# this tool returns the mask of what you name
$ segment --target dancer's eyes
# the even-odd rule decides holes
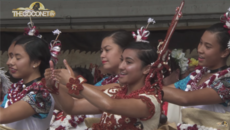
[[[127,64],[131,64],[132,62],[127,61],[126,60]]]
[[[110,49],[105,49],[106,52],[110,51]]]
[[[111,50],[109,49],[103,49],[105,50],[100,50],[100,53],[103,53],[103,51],[108,52]]]
[[[127,65],[128,64],[131,64],[133,62],[130,60],[126,60]]]
[[[205,46],[208,50],[209,49],[213,46],[208,43],[206,43]]]
[[[207,49],[210,49],[212,47],[206,46]]]
[[[20,60],[22,58],[17,58],[16,56],[16,60]]]
[[[16,60],[20,60],[21,58],[22,57],[18,54],[15,55]]]

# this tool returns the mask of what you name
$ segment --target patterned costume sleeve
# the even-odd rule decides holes
[[[141,100],[145,103],[146,103],[147,106],[150,114],[149,115],[147,118],[142,118],[141,120],[145,121],[146,120],[150,119],[151,118],[156,114],[154,113],[160,113],[160,104],[157,100],[155,96],[153,95],[140,94],[140,96],[139,94]]]
[[[20,100],[22,100],[28,103],[29,103],[30,106],[35,110],[36,114],[32,116],[38,118],[43,119],[47,117],[52,104],[51,96],[50,95],[46,89],[42,88],[42,86],[38,86],[36,90],[32,91],[31,91],[25,96]]]
[[[210,86],[210,87],[216,91],[220,97],[224,102],[223,105],[226,106],[230,106],[230,77],[226,77],[228,78],[224,78],[213,82]]]
[[[175,83],[174,82],[174,86],[178,89],[182,89],[181,90],[185,91],[187,84],[188,83],[190,79],[190,75],[187,76],[187,77]]]

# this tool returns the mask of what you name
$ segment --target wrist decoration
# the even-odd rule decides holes
[[[82,84],[88,81],[80,75],[75,78],[77,79],[71,78],[69,79],[69,83],[66,84],[66,87],[70,90],[68,92],[71,94],[79,95],[80,91],[84,90],[83,89],[83,88]]]
[[[59,88],[59,83],[55,82],[54,86],[53,84],[51,88],[46,86],[46,81],[44,77],[41,81],[43,84],[45,89],[46,88],[50,93],[55,94],[59,94],[59,90],[58,92]]]

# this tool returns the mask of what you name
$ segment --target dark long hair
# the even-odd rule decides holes
[[[143,67],[147,65],[151,64],[151,63],[156,61],[158,57],[157,58],[157,53],[155,49],[155,48],[152,47],[149,43],[137,42],[133,42],[129,44],[125,49],[133,49],[138,51],[137,56],[138,54],[138,58],[142,61],[142,65]]]
[[[225,28],[224,25],[226,24],[222,23],[217,23],[211,26],[207,29],[205,30],[212,33],[215,33],[217,37],[218,43],[220,44],[221,48],[221,50],[224,50],[229,46],[227,45],[230,39],[229,29]]]
[[[111,34],[110,34],[105,37],[111,37],[113,39],[114,43],[118,45],[123,51],[129,44],[130,43],[134,41],[134,39],[131,33],[132,32],[130,32],[123,30],[118,30],[120,31],[116,31]]]
[[[51,57],[51,56],[48,44],[46,41],[35,36],[26,36],[16,41],[15,45],[21,45],[25,50],[29,56],[30,60],[30,61],[34,61],[39,60],[41,61],[39,68],[39,73],[40,71],[41,76],[44,76],[45,69],[49,68],[49,61]]]

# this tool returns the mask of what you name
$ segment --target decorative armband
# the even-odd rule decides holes
[[[76,78],[77,79],[71,78],[69,79],[69,83],[66,84],[66,87],[70,90],[68,92],[71,94],[79,95],[80,91],[84,90],[83,89],[83,88],[82,84],[88,81],[80,75]]]

